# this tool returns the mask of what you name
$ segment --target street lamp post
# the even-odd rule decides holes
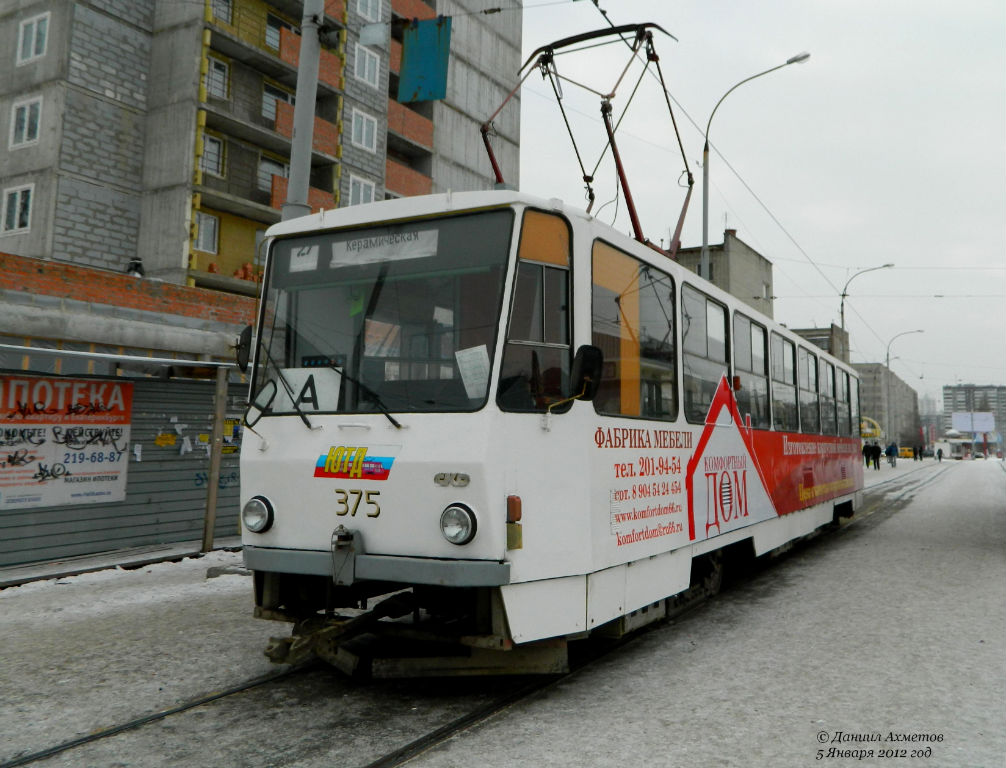
[[[892,414],[890,392],[891,388],[890,383],[891,378],[890,363],[890,352],[891,346],[896,339],[906,335],[925,332],[921,328],[900,333],[891,338],[887,346],[885,361],[885,376],[886,380],[885,395],[885,419],[888,432],[888,440],[892,437],[893,433],[892,424]]]
[[[702,165],[703,169],[703,239],[700,260],[700,276],[708,280],[710,276],[708,249],[708,227],[709,173],[708,169],[709,157],[709,133],[713,117],[720,105],[728,95],[741,85],[762,76],[792,64],[806,62],[810,57],[810,53],[804,52],[791,57],[784,63],[749,77],[739,82],[729,89],[719,100],[714,107],[707,123],[703,153]]]
[[[859,275],[869,272],[894,267],[894,263],[887,263],[883,265],[862,270],[853,274],[846,283],[842,290],[840,307],[841,327],[844,331],[845,328],[844,319],[844,305],[846,297],[848,296],[847,289],[852,280]]]

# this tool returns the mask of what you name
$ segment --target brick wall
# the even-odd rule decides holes
[[[392,0],[392,9],[394,14],[410,19],[428,20],[436,17],[436,12],[422,0]]]
[[[389,158],[386,163],[386,186],[387,190],[402,196],[411,196],[429,194],[432,190],[432,179],[406,166]]]
[[[434,131],[433,122],[394,100],[387,99],[388,130],[393,132],[419,145],[432,149]]]
[[[22,257],[0,252],[0,289],[91,302],[96,304],[178,315],[230,324],[246,325],[253,322],[256,303],[254,298],[136,278],[124,274]]]
[[[338,129],[336,125],[319,117],[315,117],[312,136],[313,150],[335,157],[338,153]],[[278,133],[288,138],[292,138],[293,134],[294,112],[294,105],[279,101],[276,105],[276,116],[274,130]]]

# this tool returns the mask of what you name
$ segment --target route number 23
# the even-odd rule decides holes
[[[381,510],[378,500],[379,491],[354,489],[348,490],[337,488],[335,489],[337,508],[335,513],[339,516],[356,516],[362,500],[365,504],[367,516],[376,518],[380,514]]]

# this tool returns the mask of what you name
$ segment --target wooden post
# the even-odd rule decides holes
[[[226,413],[229,368],[225,366],[217,367],[214,401],[214,413],[210,452],[210,461],[202,546],[201,552],[209,552],[213,546],[221,462],[224,424]]]

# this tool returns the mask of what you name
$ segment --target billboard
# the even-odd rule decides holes
[[[995,432],[996,430],[994,415],[992,412],[952,412],[952,428],[960,432],[978,433]]]
[[[121,501],[125,499],[132,406],[133,386],[131,382],[2,375],[0,379],[0,510]]]

